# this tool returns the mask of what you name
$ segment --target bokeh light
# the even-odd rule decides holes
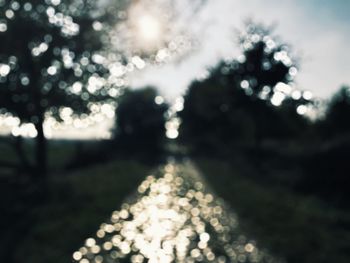
[[[72,130],[76,128],[81,130],[90,127],[96,127],[103,122],[105,126],[110,127],[114,116],[111,110],[100,112],[96,109],[102,106],[94,100],[100,97],[111,97],[102,104],[109,104],[111,109],[116,107],[115,100],[129,84],[129,79],[136,71],[145,69],[148,65],[153,64],[157,65],[169,62],[172,58],[180,56],[191,48],[191,40],[186,33],[186,28],[177,25],[178,11],[174,5],[161,0],[155,1],[141,1],[129,2],[125,5],[112,6],[110,2],[100,5],[101,10],[108,10],[115,11],[113,21],[103,21],[100,10],[93,14],[96,18],[92,25],[92,29],[100,34],[103,45],[101,49],[91,52],[87,51],[77,55],[68,45],[60,47],[55,45],[54,34],[46,34],[42,38],[30,39],[28,45],[33,59],[40,59],[50,53],[56,58],[46,67],[42,70],[43,92],[46,94],[56,90],[55,86],[66,91],[67,95],[79,97],[84,102],[88,102],[87,112],[82,114],[76,114],[76,109],[71,108],[71,114],[61,114],[62,108],[50,106],[50,99],[42,102],[46,106],[44,129],[46,137],[64,136],[65,131]],[[47,17],[47,22],[60,30],[62,35],[68,39],[80,34],[81,29],[75,18],[80,15],[79,6],[81,2],[75,1],[69,6],[58,0],[47,1],[47,6],[28,3],[21,3],[14,1],[6,12],[6,18],[0,21],[0,32],[7,31],[8,21],[16,17],[16,13],[21,11],[21,6],[29,14],[35,16],[42,14]],[[12,70],[18,68],[19,64],[18,57],[12,56],[0,63],[0,81],[5,80]],[[20,124],[0,127],[3,133],[9,132],[16,136],[29,134],[33,136],[35,132],[24,132],[24,130],[32,120],[26,120],[22,126],[22,119]],[[21,85],[29,87],[32,83],[33,77],[24,72],[19,76]],[[73,70],[76,81],[70,83],[62,77],[64,72]],[[19,103],[29,99],[14,93],[12,100]],[[103,138],[110,138],[109,127],[104,133]],[[89,136],[100,138],[101,133],[94,133]],[[71,137],[71,132],[66,132],[66,137]],[[1,118],[7,118],[3,114]],[[98,71],[102,69],[102,73]]]
[[[284,262],[273,258],[265,251],[258,249],[254,240],[250,240],[239,230],[237,217],[230,210],[224,202],[211,193],[191,163],[179,164],[170,162],[148,177],[138,186],[138,193],[127,202],[122,205],[120,210],[114,211],[109,221],[102,223],[95,236],[88,238],[83,246],[73,253],[73,261],[78,262],[132,262],[136,263],[147,262],[158,263],[176,262]]]

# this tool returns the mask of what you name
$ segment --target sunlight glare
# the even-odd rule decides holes
[[[137,27],[138,33],[139,33],[142,40],[149,41],[154,41],[158,39],[161,35],[161,25],[159,21],[153,16],[146,14],[140,17],[137,22]]]
[[[97,237],[86,239],[85,244],[72,254],[74,262],[141,262],[160,263],[183,262],[215,262],[222,263],[226,262],[277,263],[282,261],[276,260],[264,251],[257,248],[254,240],[247,239],[237,228],[237,218],[222,201],[215,198],[208,191],[193,167],[190,163],[180,164],[170,162],[153,174],[147,177],[138,188],[138,194],[121,206],[121,210],[113,212],[110,220],[106,223],[101,224],[97,232]]]

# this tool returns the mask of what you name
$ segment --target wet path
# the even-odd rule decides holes
[[[255,242],[246,238],[240,231],[235,214],[231,212],[221,200],[216,198],[206,186],[204,181],[192,164],[189,162],[180,164],[170,163],[158,169],[154,174],[147,177],[138,188],[138,193],[123,204],[121,210],[113,212],[109,221],[101,225],[97,232],[95,237],[88,238],[83,246],[73,254],[73,261],[83,263],[94,262],[98,263],[105,262],[131,262],[136,263],[147,262],[151,263],[188,262],[280,262],[257,248]]]

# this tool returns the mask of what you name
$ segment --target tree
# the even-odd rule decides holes
[[[303,171],[304,175],[298,185],[298,189],[305,193],[311,193],[316,194],[326,200],[343,207],[349,207],[349,201],[350,196],[348,187],[350,182],[348,163],[348,158],[350,154],[350,87],[344,86],[339,89],[332,97],[327,106],[324,117],[318,120],[313,126],[313,140],[317,141],[317,146],[308,157],[307,154],[303,164]]]
[[[350,124],[349,120],[350,114],[350,88],[345,86],[344,86],[333,96],[328,106],[324,120],[322,121],[321,128],[326,136],[341,136],[350,133]]]
[[[287,136],[292,133],[289,129],[296,129],[292,126],[299,121],[291,122],[290,125],[285,125],[288,121],[284,120],[285,117],[292,116],[297,118],[296,110],[297,106],[303,103],[300,99],[295,100],[290,97],[291,88],[288,84],[292,81],[297,70],[289,54],[289,50],[286,45],[278,43],[271,35],[270,31],[262,26],[254,24],[249,24],[245,32],[241,34],[239,40],[242,50],[242,55],[237,59],[221,62],[217,66],[210,70],[209,76],[205,79],[193,82],[189,88],[185,97],[184,109],[180,114],[183,122],[181,126],[181,137],[183,141],[190,142],[201,147],[209,144],[213,147],[223,145],[228,145],[232,142],[248,144],[252,143],[259,146],[262,139],[268,137],[278,138]],[[289,109],[294,106],[294,114],[286,114],[287,110],[279,110],[285,107]]]
[[[270,29],[258,24],[251,23],[246,26],[246,30],[239,35],[239,40],[243,53],[240,63],[235,62],[237,67],[237,69],[232,72],[234,77],[238,78],[242,82],[241,86],[246,89],[251,89],[251,95],[260,96],[263,91],[266,98],[270,98],[275,94],[275,86],[279,83],[288,83],[292,81],[296,71],[296,68],[290,54],[289,47],[285,44],[278,43],[276,39],[272,34]]]
[[[35,174],[40,177],[44,177],[47,172],[47,143],[44,133],[44,119],[49,115],[62,122],[62,110],[66,108],[77,117],[82,114],[89,114],[92,104],[112,99],[107,90],[106,78],[109,73],[108,68],[101,61],[101,57],[97,53],[103,46],[103,24],[114,22],[111,13],[117,11],[111,7],[108,12],[98,5],[99,1],[87,0],[49,0],[45,1],[33,0],[22,2],[11,0],[0,0],[0,107],[2,111],[18,117],[21,123],[34,123],[37,133],[35,151]]]
[[[123,143],[127,147],[132,150],[144,151],[148,151],[148,152],[161,150],[165,140],[165,121],[166,123],[165,114],[168,109],[168,105],[163,102],[160,103],[156,103],[157,93],[154,88],[149,87],[137,90],[128,90],[120,97],[118,106],[116,112],[117,119],[116,120],[115,137],[118,141]]]
[[[227,76],[222,74],[222,69],[226,65],[222,63],[212,70],[209,77],[204,80],[194,81],[190,86],[185,96],[184,105],[184,109],[178,114],[182,120],[180,128],[180,140],[186,144],[191,145],[198,150],[215,150],[227,146],[231,143],[249,143],[252,139],[252,132],[254,132],[252,121],[244,107],[250,103],[250,99],[240,87],[235,87],[236,82],[232,83],[228,82]]]

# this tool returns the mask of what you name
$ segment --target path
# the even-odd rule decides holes
[[[98,263],[107,262],[128,262],[139,263],[143,262],[156,263],[181,262],[216,262],[220,263],[233,262],[267,262],[271,263],[280,262],[257,248],[255,242],[246,238],[240,231],[236,217],[222,200],[218,199],[207,186],[194,165],[189,162],[181,163],[171,163],[159,168],[154,174],[147,177],[138,188],[138,192],[121,206],[121,210],[113,212],[109,221],[101,225],[94,238],[89,238],[85,241],[85,245],[72,255],[75,262],[83,263],[94,262]]]

